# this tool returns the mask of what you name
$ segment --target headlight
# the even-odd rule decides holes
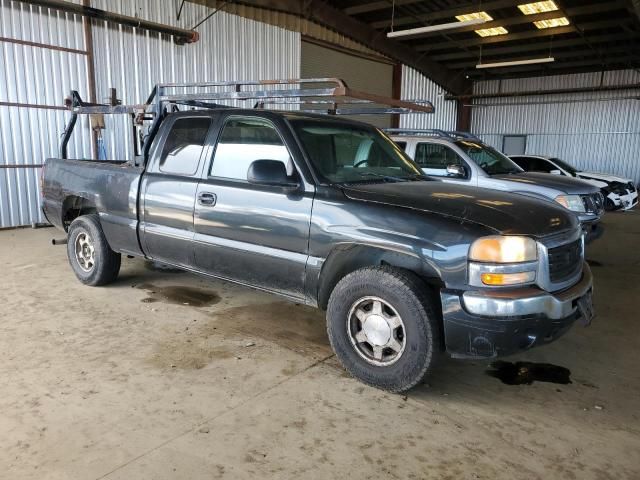
[[[585,207],[583,201],[579,195],[561,195],[557,197],[556,196],[555,201],[563,206],[568,209],[575,212],[585,212]]]
[[[536,242],[532,239],[528,237],[518,236],[488,236],[476,240],[471,246],[469,254],[470,260],[479,262],[494,263],[514,263],[535,261],[537,258],[537,251]]]

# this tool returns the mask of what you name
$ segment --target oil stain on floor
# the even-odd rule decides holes
[[[136,286],[136,288],[145,290],[148,296],[140,301],[146,303],[153,303],[158,302],[195,307],[204,307],[213,305],[219,302],[221,298],[217,293],[208,290],[184,286],[156,286],[149,283],[145,283]]]
[[[535,381],[561,384],[572,384],[570,377],[571,373],[569,369],[551,364],[544,363],[522,362],[516,362],[496,361],[491,364],[490,368],[485,372],[491,376],[500,379],[504,384],[511,385],[532,385]]]
[[[184,332],[171,334],[169,338],[156,344],[148,362],[158,368],[200,369],[213,362],[247,355],[246,345],[263,345],[268,342],[293,351],[313,359],[321,359],[332,353],[326,334],[324,312],[302,305],[286,302],[274,302],[266,304],[245,305],[209,312],[206,321],[193,322]],[[159,295],[162,289],[145,285],[154,295]]]
[[[293,351],[309,356],[321,358],[332,352],[330,347],[326,331],[325,313],[321,310],[306,306],[283,301],[278,301],[271,303],[233,307],[220,311],[212,312],[211,316],[214,321],[211,326],[223,331],[229,330],[258,339],[263,339]]]

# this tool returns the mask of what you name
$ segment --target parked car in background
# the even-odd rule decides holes
[[[638,195],[637,188],[631,179],[625,178],[603,173],[578,170],[571,165],[558,158],[538,155],[513,155],[509,157],[523,169],[530,172],[541,172],[577,178],[588,182],[600,188],[604,198],[604,205],[606,210],[628,210],[638,204]]]
[[[449,183],[454,183],[505,191],[556,202],[576,213],[590,242],[602,234],[602,230],[599,222],[604,209],[604,200],[599,188],[582,180],[540,173],[526,172],[505,155],[468,133],[430,130],[388,129],[387,133],[422,169],[425,174]]]

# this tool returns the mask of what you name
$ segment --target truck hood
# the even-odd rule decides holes
[[[593,180],[603,182],[608,185],[612,183],[617,182],[625,184],[629,183],[633,183],[631,179],[603,173],[595,172],[584,171],[580,171],[576,173],[578,177],[585,180]]]
[[[520,173],[499,175],[492,175],[490,179],[504,181],[517,183],[523,186],[539,187],[552,189],[565,194],[589,194],[598,192],[599,188],[584,181],[574,178],[546,173],[532,172],[524,172]]]
[[[541,237],[572,229],[578,228],[578,221],[576,216],[561,206],[548,201],[492,190],[433,181],[406,182],[366,184],[344,186],[343,190],[346,196],[353,200],[396,206],[449,217],[482,225],[502,234],[517,234]]]

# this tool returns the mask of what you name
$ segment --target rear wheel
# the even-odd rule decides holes
[[[86,285],[97,286],[108,284],[117,278],[121,262],[121,255],[113,251],[108,244],[103,232],[97,214],[79,216],[71,224],[68,232],[67,251],[69,262],[78,279]]]
[[[364,383],[393,392],[400,392],[410,389],[421,381],[431,367],[438,344],[438,322],[431,308],[426,285],[412,273],[384,266],[363,268],[346,276],[337,284],[330,297],[327,312],[327,327],[329,339],[338,359],[349,373]]]

